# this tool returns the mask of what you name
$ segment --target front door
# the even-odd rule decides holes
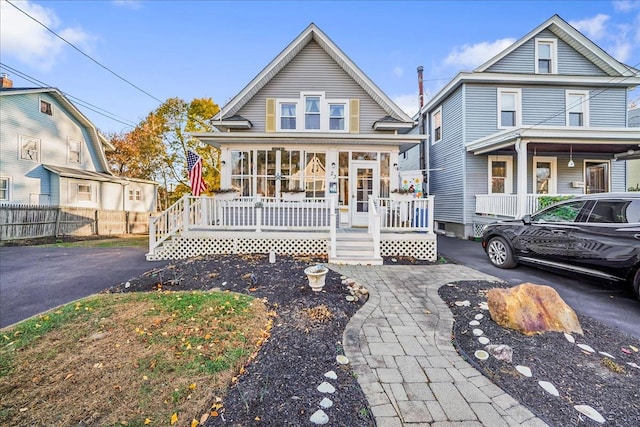
[[[352,196],[350,205],[351,215],[351,224],[355,227],[366,227],[368,224],[368,201],[370,197],[378,197],[380,181],[378,161],[353,161],[351,165],[350,182]]]
[[[605,161],[600,162],[598,161],[585,161],[585,193],[588,194],[609,192],[609,163]]]

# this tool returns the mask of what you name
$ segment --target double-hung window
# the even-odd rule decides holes
[[[439,107],[432,115],[433,142],[434,144],[442,139],[442,107]]]
[[[280,128],[284,130],[296,130],[296,103],[280,103]]]
[[[521,123],[521,93],[520,89],[510,89],[498,88],[498,128],[505,128],[519,126]]]
[[[91,184],[77,184],[77,197],[78,201],[91,201],[92,199],[92,191]]]
[[[513,161],[511,156],[489,156],[489,189],[490,194],[512,194],[512,187]]]
[[[68,158],[70,163],[81,163],[81,149],[82,145],[81,141],[70,139],[68,143]]]
[[[557,74],[557,40],[553,39],[537,38],[535,41],[535,74]]]
[[[566,91],[566,122],[567,126],[589,126],[589,121],[588,114],[589,106],[588,99],[589,101],[588,91]]]
[[[330,112],[329,121],[329,130],[345,130],[345,104],[329,104],[329,114]]]
[[[10,199],[10,179],[6,177],[0,177],[0,201],[9,201]]]
[[[320,128],[320,96],[306,96],[305,99],[305,130],[319,130]]]
[[[26,136],[20,136],[20,159],[24,160],[39,161],[40,141],[39,139]]]

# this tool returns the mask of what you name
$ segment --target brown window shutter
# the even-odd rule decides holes
[[[350,103],[349,108],[350,111],[349,130],[350,133],[359,133],[359,122],[360,104],[359,99],[350,99]]]
[[[276,110],[275,112],[276,107],[275,98],[266,98],[266,113],[265,132],[271,133],[276,131]]]

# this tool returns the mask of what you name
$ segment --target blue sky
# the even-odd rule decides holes
[[[28,80],[34,79],[62,90],[103,133],[127,131],[132,128],[121,122],[134,125],[170,96],[189,101],[194,98],[211,98],[221,106],[236,94],[313,21],[387,94],[411,115],[418,110],[416,67],[424,66],[424,86],[428,96],[433,95],[460,71],[470,71],[553,15],[558,14],[617,59],[629,65],[640,67],[640,0],[606,1],[299,1],[94,1],[38,1],[8,0],[13,4],[76,46],[84,55],[58,38],[4,0],[0,0],[0,71],[8,74],[16,87],[40,86]],[[114,121],[83,106],[76,98],[119,119]],[[638,98],[640,91],[635,90],[632,99]]]

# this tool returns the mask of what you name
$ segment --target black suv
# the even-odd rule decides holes
[[[482,245],[492,264],[500,268],[513,268],[519,263],[567,271],[618,282],[623,281],[630,283],[636,295],[640,298],[640,193],[601,193],[576,197],[553,205],[531,215],[526,215],[520,220],[503,221],[490,224],[483,230]]]

